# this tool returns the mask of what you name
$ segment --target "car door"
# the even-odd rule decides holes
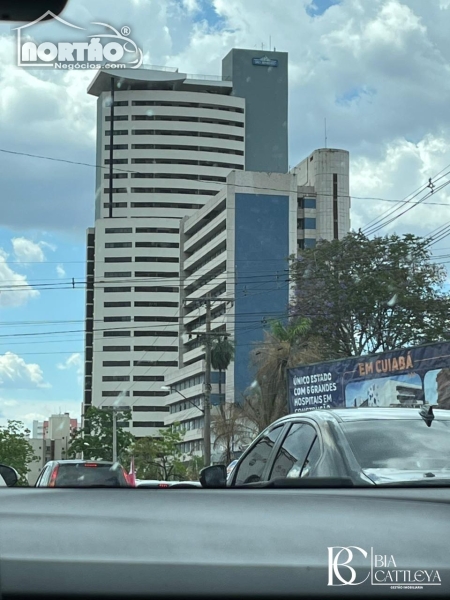
[[[304,422],[296,422],[291,425],[280,446],[270,472],[269,479],[288,478],[295,478],[309,475],[312,465],[307,463],[309,458],[313,461],[318,460],[317,451],[320,456],[320,446],[316,430],[311,424]]]
[[[246,454],[240,459],[233,472],[231,485],[242,485],[250,483],[254,483],[265,480],[265,473],[270,462],[270,457],[276,448],[282,432],[286,424],[281,424],[269,430],[257,440],[255,444],[251,446]]]

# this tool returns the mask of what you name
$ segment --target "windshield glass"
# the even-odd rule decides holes
[[[5,0],[0,0],[0,147],[2,195],[0,201],[0,461],[17,469],[21,485],[35,486],[47,462],[84,461],[120,462],[129,481],[199,481],[202,468],[221,464],[230,482],[264,477],[294,448],[304,448],[304,440],[288,438],[278,458],[276,447],[259,447],[251,466],[245,454],[258,436],[283,416],[319,409],[417,410],[426,402],[440,409],[450,409],[450,131],[445,74],[450,66],[450,0],[132,0],[112,3],[105,0],[68,0],[60,16],[46,10],[50,0],[16,2],[22,21],[5,20]],[[409,447],[421,447],[405,433],[388,462],[407,470],[414,461]],[[301,473],[339,474],[318,445],[317,465],[297,466]],[[419,434],[433,439],[445,425],[436,424]],[[359,452],[371,463],[373,439]],[[84,478],[101,477],[80,467]],[[74,469],[61,466],[61,479]],[[34,7],[34,16],[25,13],[25,4]]]
[[[377,420],[350,422],[342,425],[344,431],[356,458],[363,469],[428,470],[450,470],[450,421],[433,421],[431,427],[427,427],[423,421],[403,419],[405,420]]]

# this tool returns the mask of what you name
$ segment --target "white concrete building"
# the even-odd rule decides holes
[[[86,352],[84,406],[107,406],[119,401],[133,409],[131,432],[137,436],[157,435],[167,415],[166,393],[160,389],[166,377],[178,364],[178,338],[180,274],[179,255],[179,225],[182,218],[196,212],[223,187],[230,172],[244,170],[247,154],[254,169],[273,164],[273,171],[287,170],[287,53],[269,52],[277,68],[269,68],[259,60],[257,51],[233,50],[224,59],[221,77],[190,75],[171,68],[124,69],[117,73],[100,69],[87,92],[97,97],[97,162],[95,226],[87,231]],[[114,90],[114,121],[111,129],[111,85]],[[250,134],[245,123],[249,111],[252,116]],[[265,128],[260,126],[262,117],[270,122]],[[270,96],[260,92],[265,89],[272,89]],[[281,76],[284,85],[274,86]],[[112,186],[109,169],[113,165]]]

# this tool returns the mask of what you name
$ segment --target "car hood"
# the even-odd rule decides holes
[[[413,481],[425,480],[426,481],[450,480],[450,469],[443,470],[441,469],[433,471],[420,469],[414,470],[399,469],[383,468],[373,468],[371,469],[364,469],[363,473],[368,477],[376,484]],[[428,473],[433,473],[434,477],[427,476]]]

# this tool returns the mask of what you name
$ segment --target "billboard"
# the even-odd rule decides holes
[[[297,367],[288,370],[288,394],[289,412],[293,413],[322,408],[387,407],[417,407],[425,403],[436,404],[445,409],[450,409],[450,342],[442,342],[382,353]]]

